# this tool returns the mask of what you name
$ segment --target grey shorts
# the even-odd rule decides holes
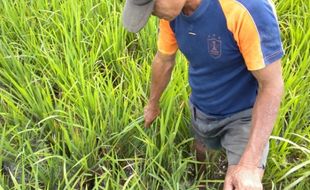
[[[231,116],[221,119],[205,114],[196,107],[190,102],[191,116],[191,125],[190,129],[195,139],[201,143],[208,149],[219,149],[224,148],[226,152],[228,163],[228,165],[235,165],[239,163],[239,161],[248,142],[251,127],[252,109],[248,109],[234,114]],[[265,168],[267,158],[269,149],[269,142],[265,148],[262,157],[260,165],[257,167]]]

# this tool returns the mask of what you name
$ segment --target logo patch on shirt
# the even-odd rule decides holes
[[[222,42],[220,37],[215,35],[215,34],[211,35],[208,35],[208,51],[209,55],[216,59],[217,58],[221,57],[222,51]]]

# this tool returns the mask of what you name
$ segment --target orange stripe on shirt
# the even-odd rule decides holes
[[[248,10],[240,3],[234,0],[220,0],[220,3],[227,21],[227,25],[228,29],[232,32],[235,39],[239,47],[241,53],[245,61],[248,70],[256,70],[264,68],[265,66],[263,54],[260,41],[260,36],[258,30],[254,21]]]
[[[172,30],[170,26],[169,21],[163,20],[165,19],[160,19],[159,28],[159,34],[157,43],[158,49],[161,53],[170,55],[175,54],[178,49],[178,45],[173,31]]]

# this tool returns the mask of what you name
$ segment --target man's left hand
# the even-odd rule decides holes
[[[256,167],[240,165],[236,165],[232,166],[229,166],[225,180],[224,186],[224,190],[263,190],[263,187],[261,181],[261,175],[262,169]]]

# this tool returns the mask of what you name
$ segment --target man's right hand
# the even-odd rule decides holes
[[[158,104],[154,104],[148,103],[148,104],[144,109],[144,117],[145,121],[144,126],[145,128],[149,128],[152,123],[157,117],[160,113],[160,109]]]
[[[147,105],[144,109],[144,116],[145,122],[144,127],[149,128],[152,123],[157,117],[160,113],[159,102],[161,96],[163,92],[167,86],[170,80],[172,71],[175,64],[175,53],[171,55],[167,55],[162,53],[158,51],[153,61],[152,66],[152,76],[150,93],[149,100]]]

